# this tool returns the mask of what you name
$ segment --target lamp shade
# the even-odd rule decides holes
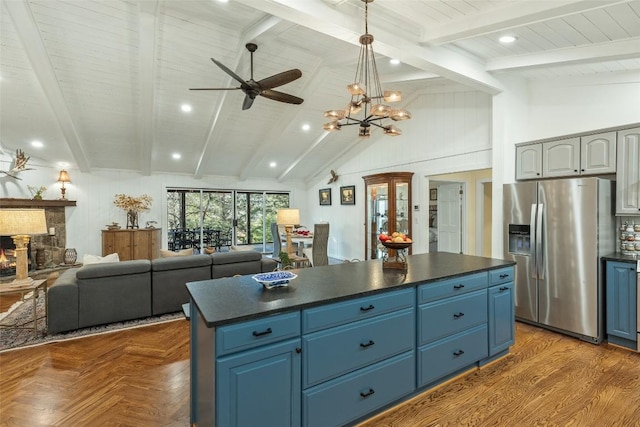
[[[8,236],[19,235],[26,235],[47,234],[48,231],[46,223],[45,212],[43,209],[0,209],[0,235]]]
[[[300,216],[299,209],[291,208],[286,208],[284,209],[279,209],[277,212],[277,217],[276,222],[280,225],[296,225],[300,223]]]
[[[58,182],[69,183],[71,182],[70,179],[69,175],[67,171],[63,169],[59,173],[58,180],[57,180]]]

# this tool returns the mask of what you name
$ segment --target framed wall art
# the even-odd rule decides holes
[[[433,188],[435,189],[430,189],[430,200],[437,200],[437,189]]]
[[[340,196],[341,204],[344,205],[355,205],[355,187],[356,186],[353,185],[349,186],[344,186],[340,187]]]
[[[319,192],[319,203],[321,206],[326,205],[331,205],[331,191],[330,187],[325,189],[320,189]]]

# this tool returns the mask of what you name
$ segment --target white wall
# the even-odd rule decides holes
[[[126,212],[113,204],[115,194],[122,193],[133,196],[147,194],[153,198],[152,209],[139,215],[139,223],[142,228],[146,221],[155,220],[166,231],[166,187],[291,191],[291,205],[296,206],[306,202],[306,192],[302,183],[279,183],[267,180],[253,180],[239,181],[232,177],[206,177],[201,180],[182,175],[156,174],[145,176],[136,173],[119,171],[97,171],[90,174],[84,174],[77,170],[68,170],[72,182],[65,185],[67,199],[76,201],[78,206],[65,208],[66,213],[67,247],[76,248],[79,261],[86,254],[102,255],[101,232],[107,224],[118,222],[123,228],[126,224]],[[60,183],[56,182],[58,171],[40,161],[32,156],[28,164],[36,169],[19,173],[20,180],[0,176],[0,197],[19,198],[32,198],[27,185],[48,187],[44,199],[56,199],[60,197]],[[6,154],[0,158],[0,170],[7,170],[13,160]],[[167,233],[163,233],[163,248],[167,247]]]
[[[363,176],[390,171],[414,172],[412,184],[412,205],[419,205],[419,211],[413,211],[413,253],[428,252],[428,196],[425,185],[425,177],[432,175],[487,168],[491,167],[491,96],[475,91],[449,93],[424,93],[405,107],[412,113],[413,119],[397,123],[403,129],[403,135],[398,137],[387,137],[376,131],[366,143],[371,146],[357,157],[340,166],[337,171],[340,176],[338,181],[330,185],[325,184],[329,177],[310,185],[308,197],[308,217],[313,221],[306,225],[310,228],[314,222],[329,221],[330,227],[329,256],[341,259],[364,259],[364,217],[365,195]],[[348,185],[356,185],[356,205],[340,205],[339,188]],[[318,189],[332,188],[332,206],[319,206]],[[356,129],[345,129],[341,132],[356,132]]]

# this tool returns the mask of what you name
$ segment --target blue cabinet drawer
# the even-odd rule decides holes
[[[509,282],[514,280],[514,267],[501,268],[503,269],[493,270],[489,271],[489,281],[490,285],[492,285]]]
[[[303,336],[303,388],[312,386],[397,354],[415,348],[415,311],[411,308],[379,316],[366,320],[326,330]]]
[[[466,367],[472,365],[478,361],[488,356],[488,338],[486,325],[481,325],[472,329],[422,347],[418,348],[418,387],[430,384],[437,380]]]
[[[431,283],[425,284],[418,287],[418,302],[419,304],[447,297],[461,294],[488,287],[488,276],[487,272],[477,273]]]
[[[487,290],[485,289],[459,296],[436,301],[431,303],[420,306],[418,310],[418,329],[419,345],[425,344],[436,340],[487,322]]]
[[[216,356],[220,356],[238,351],[244,350],[286,339],[300,336],[300,315],[298,311],[292,313],[282,314],[265,317],[257,320],[244,322],[227,326],[220,327],[216,332]]]
[[[303,426],[310,427],[327,427],[344,425],[400,398],[414,391],[415,387],[415,363],[414,352],[412,351],[394,357],[315,387],[303,391]]]
[[[361,298],[305,310],[302,313],[302,323],[303,333],[308,333],[376,316],[382,314],[413,306],[415,299],[415,288],[405,290],[389,292],[378,295]]]

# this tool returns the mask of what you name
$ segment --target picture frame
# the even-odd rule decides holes
[[[430,200],[434,201],[437,200],[437,189],[433,188],[435,189],[430,189]]]
[[[351,185],[349,186],[341,186],[340,189],[340,195],[341,205],[355,205],[355,185]]]
[[[322,206],[327,206],[331,205],[331,191],[330,187],[325,189],[320,189],[319,192],[319,204]]]

